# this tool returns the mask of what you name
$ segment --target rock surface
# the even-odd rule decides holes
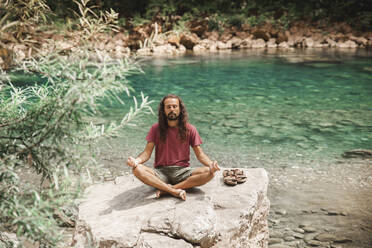
[[[16,234],[12,233],[2,232],[0,232],[0,247],[15,248],[19,246],[19,242],[17,238]]]
[[[231,187],[224,185],[222,178],[222,173],[218,173],[213,180],[206,185],[196,188],[187,191],[187,198],[185,202],[170,196],[164,196],[159,199],[154,198],[155,190],[143,184],[131,175],[116,178],[116,181],[93,185],[86,189],[84,201],[79,205],[79,218],[75,231],[73,242],[74,247],[82,247],[88,243],[102,247],[110,247],[114,245],[118,247],[191,247],[195,246],[220,248],[221,247],[267,247],[268,239],[268,229],[267,218],[269,210],[269,201],[267,197],[268,175],[264,169],[244,169],[247,179],[246,183]]]

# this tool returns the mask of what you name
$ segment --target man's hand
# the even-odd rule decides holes
[[[214,161],[209,165],[210,171],[210,173],[213,173],[220,170],[220,168],[217,162],[218,161]]]
[[[130,156],[127,160],[127,165],[134,168],[138,165],[138,161],[134,158]]]

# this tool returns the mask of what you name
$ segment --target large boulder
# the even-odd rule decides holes
[[[86,189],[84,201],[79,205],[79,215],[72,246],[77,247],[83,247],[88,244],[99,247],[132,247],[136,248],[143,247],[151,248],[184,247],[191,247],[195,246],[220,248],[224,247],[237,248],[243,247],[266,248],[268,240],[268,230],[267,219],[269,208],[269,201],[267,197],[268,178],[266,170],[259,169],[244,169],[247,179],[245,183],[233,187],[224,185],[221,173],[216,174],[215,178],[207,184],[187,191],[187,200],[183,201],[177,198],[169,196],[164,196],[159,199],[155,199],[155,189],[144,185],[132,175],[115,178],[115,181],[94,185]]]
[[[191,34],[189,34],[185,33],[181,35],[180,40],[180,44],[181,44],[186,47],[186,49],[192,50],[194,46],[198,43],[199,39],[197,35],[193,33]]]

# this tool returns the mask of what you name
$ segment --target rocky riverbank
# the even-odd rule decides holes
[[[122,58],[130,56],[171,56],[183,54],[189,51],[194,53],[217,52],[222,50],[267,48],[276,49],[305,48],[331,48],[348,49],[367,48],[372,46],[372,32],[362,32],[354,30],[348,25],[344,23],[336,23],[332,25],[312,25],[302,22],[293,23],[288,29],[279,28],[270,22],[259,26],[251,26],[245,23],[239,27],[227,27],[222,31],[211,30],[207,21],[190,22],[184,31],[172,31],[162,32],[161,27],[156,22],[136,27],[130,30],[121,29],[118,33],[100,33],[86,40],[81,37],[81,32],[59,32],[54,30],[30,33],[32,43],[19,44],[14,38],[2,35],[1,55],[0,64],[3,68],[10,68],[13,59],[20,60],[37,55],[44,55],[56,51],[65,54],[77,52],[84,46],[91,50],[106,51],[112,58]]]
[[[366,248],[372,246],[372,200],[372,161],[360,159],[340,159],[333,163],[326,163],[308,167],[295,166],[269,169],[270,178],[269,193],[269,198],[272,204],[269,219],[270,235],[269,248],[294,247],[329,247]]]

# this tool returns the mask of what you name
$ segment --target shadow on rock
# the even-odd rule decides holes
[[[110,214],[113,210],[118,211],[128,210],[129,209],[147,205],[152,203],[157,202],[164,200],[173,198],[176,204],[184,203],[181,200],[170,195],[165,195],[160,197],[159,199],[155,198],[155,194],[156,190],[154,188],[144,185],[143,185],[125,191],[122,193],[116,196],[111,200],[109,202],[110,208],[104,210],[99,214],[100,216]],[[187,196],[194,198],[194,197],[198,200],[204,199],[205,193],[204,191],[198,188],[194,188],[190,189],[187,189]]]
[[[143,185],[125,191],[122,193],[114,197],[108,204],[111,207],[101,212],[100,215],[105,215],[110,214],[113,210],[118,211],[126,210],[137,207],[146,205],[152,203],[158,199],[149,196],[156,194],[155,193],[155,189],[145,185]]]

